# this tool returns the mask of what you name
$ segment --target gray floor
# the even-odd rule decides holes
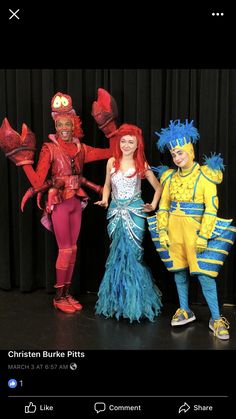
[[[80,300],[84,307],[82,311],[75,314],[65,314],[53,308],[52,303],[53,296],[47,294],[43,289],[30,293],[22,293],[17,290],[5,291],[0,290],[0,349],[48,349],[121,350],[224,350],[236,350],[236,307],[223,307],[222,314],[230,321],[230,340],[225,342],[215,338],[208,327],[209,313],[207,306],[195,305],[191,307],[198,320],[185,326],[174,328],[170,326],[170,320],[177,307],[170,304],[165,305],[160,315],[154,323],[144,320],[139,323],[135,322],[131,324],[126,320],[105,319],[94,314],[94,306],[96,299],[96,295],[90,294],[81,296]]]

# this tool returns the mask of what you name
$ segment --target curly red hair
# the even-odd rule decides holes
[[[123,136],[128,135],[135,136],[137,140],[137,149],[135,150],[133,158],[135,163],[135,173],[131,177],[135,176],[137,173],[141,178],[145,178],[145,173],[147,169],[148,164],[145,156],[144,149],[144,142],[141,128],[131,124],[122,124],[117,131],[116,135],[116,144],[114,154],[115,162],[114,160],[115,174],[119,170],[120,166],[120,161],[122,156],[122,152],[120,148],[120,141]]]

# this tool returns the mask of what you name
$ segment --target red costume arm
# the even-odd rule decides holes
[[[90,147],[92,146],[85,145],[83,142],[85,153],[85,161],[83,162],[88,163],[94,161],[106,159],[112,157],[112,153],[111,140],[110,141],[110,148],[105,149]]]
[[[34,188],[38,188],[43,185],[43,184],[45,180],[51,164],[50,159],[51,159],[50,152],[50,151],[46,145],[43,145],[43,146],[40,153],[38,162],[36,170],[31,166],[33,165],[25,165],[24,164],[23,169],[27,176],[30,182]]]

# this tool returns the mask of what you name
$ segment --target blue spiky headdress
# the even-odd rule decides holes
[[[166,149],[170,150],[176,147],[183,147],[187,144],[192,143],[196,143],[199,139],[199,133],[197,129],[193,125],[193,119],[190,123],[186,118],[185,123],[181,123],[180,120],[170,121],[169,128],[162,128],[160,133],[156,132],[155,133],[159,138],[157,144],[158,149],[162,152]]]

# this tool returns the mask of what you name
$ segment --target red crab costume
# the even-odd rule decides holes
[[[117,108],[115,100],[108,92],[100,88],[98,92],[98,100],[93,103],[92,114],[99,127],[109,139],[109,148],[105,149],[94,148],[85,144],[80,141],[84,134],[81,127],[81,121],[73,108],[71,96],[58,92],[51,100],[52,116],[55,122],[56,134],[49,134],[50,142],[43,143],[40,153],[36,171],[33,167],[36,145],[35,134],[23,123],[21,135],[14,131],[5,117],[0,130],[0,147],[8,158],[12,160],[16,166],[22,166],[32,186],[23,197],[21,205],[22,212],[27,200],[38,192],[37,204],[40,208],[40,200],[43,193],[48,192],[44,213],[41,221],[45,227],[52,230],[55,234],[58,247],[58,255],[56,263],[56,295],[53,301],[55,308],[67,313],[72,313],[82,309],[81,304],[70,295],[69,290],[77,253],[77,241],[79,236],[82,216],[82,210],[87,204],[88,196],[81,186],[85,186],[101,193],[102,187],[87,180],[83,177],[83,167],[85,163],[111,158],[115,144]],[[51,179],[45,180],[51,168]]]

